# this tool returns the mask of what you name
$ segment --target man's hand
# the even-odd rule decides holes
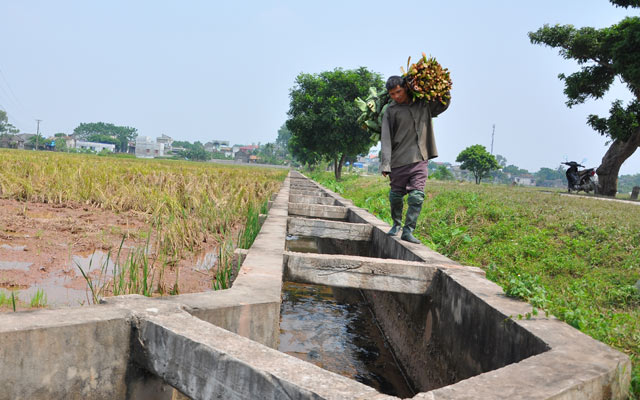
[[[382,171],[382,173],[383,177],[387,177],[389,174],[390,173],[386,171]]]

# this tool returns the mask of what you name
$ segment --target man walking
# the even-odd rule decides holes
[[[391,76],[386,83],[386,88],[392,100],[383,117],[381,137],[382,146],[381,157],[381,171],[383,176],[390,176],[390,191],[389,196],[393,226],[387,234],[395,236],[402,226],[403,200],[404,196],[408,194],[407,202],[408,207],[402,232],[401,239],[414,243],[421,243],[413,235],[424,199],[424,189],[428,175],[428,160],[438,156],[433,132],[432,119],[447,109],[450,101],[445,105],[438,101],[412,101],[406,85],[404,79],[398,76]]]

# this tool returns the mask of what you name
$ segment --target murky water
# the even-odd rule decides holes
[[[30,267],[33,263],[29,262],[11,261],[0,261],[0,270],[17,270],[28,271]]]
[[[291,251],[305,253],[318,253],[318,249],[317,242],[315,238],[307,237],[302,237],[294,235],[287,235],[286,240],[286,250]]]
[[[194,270],[204,271],[208,271],[217,265],[218,255],[218,250],[214,248],[214,250],[206,252],[202,252],[196,256],[196,262],[194,266]]]
[[[281,312],[279,350],[328,370],[353,379],[374,388],[382,393],[405,398],[411,397],[415,394],[407,384],[369,310],[358,291],[332,288],[323,286],[285,282],[283,286]]]
[[[106,253],[102,251],[95,251],[85,255],[73,255],[71,261],[71,267],[73,271],[75,271],[77,276],[81,276],[81,273],[79,269],[80,266],[85,273],[99,273],[101,270],[103,275],[112,276],[115,265],[112,254]]]

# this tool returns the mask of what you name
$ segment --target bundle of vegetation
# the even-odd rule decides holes
[[[411,56],[407,62],[407,70],[401,69],[408,89],[414,101],[437,101],[446,105],[450,99],[450,92],[452,83],[448,69],[443,67],[432,57],[428,57],[422,52],[422,57],[415,63],[411,64]],[[379,91],[375,88],[370,88],[369,95],[364,101],[359,97],[355,99],[356,105],[362,112],[358,120],[363,129],[369,132],[372,140],[376,142],[380,140],[383,116],[391,99],[386,90]]]
[[[355,100],[356,105],[362,112],[357,121],[361,125],[363,129],[367,131],[371,134],[371,138],[374,142],[378,142],[380,138],[382,123],[382,119],[390,100],[390,97],[386,89],[380,90],[380,91],[374,87],[369,88],[369,96],[364,100],[358,97]]]
[[[428,57],[422,52],[422,56],[417,63],[410,64],[411,57],[409,57],[407,64],[407,71],[403,74],[409,90],[415,100],[438,101],[446,105],[450,99],[450,92],[452,85],[450,74],[447,68],[443,68],[433,57]]]

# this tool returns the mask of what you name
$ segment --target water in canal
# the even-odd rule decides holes
[[[414,393],[409,386],[386,343],[364,299],[358,290],[334,288],[323,286],[285,282],[283,286],[281,312],[279,350],[328,370],[350,378],[372,387],[382,393],[403,398],[413,397]]]

